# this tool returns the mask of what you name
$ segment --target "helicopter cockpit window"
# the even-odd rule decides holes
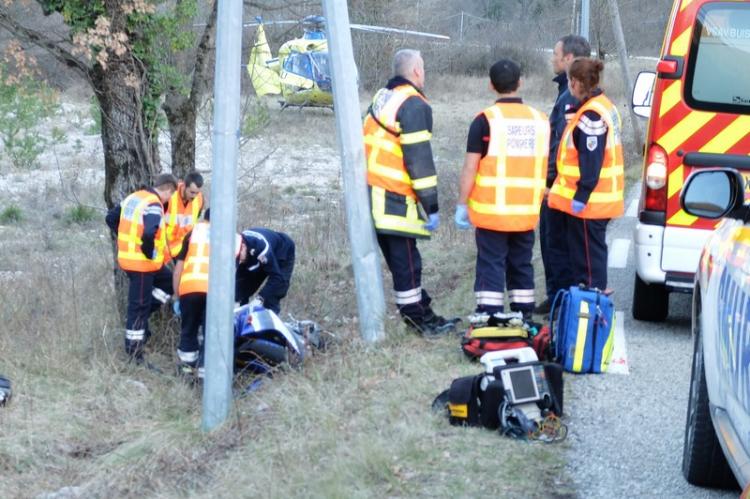
[[[311,54],[313,59],[314,71],[315,79],[317,80],[330,78],[330,71],[328,53],[324,52],[315,52]]]
[[[312,69],[310,60],[308,54],[296,53],[291,53],[284,62],[284,70],[310,79],[312,75]]]

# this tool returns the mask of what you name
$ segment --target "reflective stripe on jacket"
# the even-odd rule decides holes
[[[193,228],[191,234],[182,272],[180,279],[178,293],[181,296],[191,293],[207,293],[208,289],[210,246],[210,226],[208,222],[198,222]]]
[[[372,213],[376,230],[380,232],[419,237],[429,237],[430,233],[422,227],[426,220],[418,202],[419,191],[434,191],[437,185],[437,176],[432,165],[420,172],[423,176],[414,179],[407,170],[402,146],[427,142],[431,139],[431,130],[423,130],[402,134],[402,127],[398,120],[399,111],[409,98],[414,97],[427,101],[416,88],[406,83],[392,89],[383,88],[377,92],[364,122],[364,138],[367,161],[367,180],[370,187]]]
[[[371,210],[375,226],[377,232],[386,234],[403,235],[410,237],[429,238],[431,233],[422,227],[426,222],[420,206],[414,198],[390,192],[381,187],[374,186],[370,188],[371,204]]]
[[[180,276],[180,281],[177,295],[181,296],[192,293],[208,293],[210,246],[210,223],[205,221],[200,221],[194,226],[190,235],[187,253],[184,261],[183,270]],[[235,234],[235,259],[239,254],[242,240],[240,234]]]
[[[142,251],[142,237],[144,230],[144,211],[150,205],[157,204],[162,207],[160,198],[152,192],[145,190],[139,190],[128,196],[121,204],[120,220],[118,226],[118,263],[123,271],[148,272],[157,271],[163,266],[166,243],[164,218],[162,209],[160,224],[154,238],[154,251],[152,259],[147,258]]]
[[[203,200],[202,193],[199,193],[193,200],[186,203],[182,198],[181,192],[183,192],[185,187],[184,183],[180,182],[177,189],[171,197],[167,207],[166,236],[169,248],[169,252],[172,257],[176,256],[181,250],[184,237],[190,232],[197,221],[203,205]]]
[[[487,153],[480,161],[473,187],[468,200],[469,217],[474,226],[495,231],[516,232],[532,230],[537,225],[545,187],[550,130],[546,115],[529,106],[519,103],[497,103],[483,111],[491,129]]]
[[[624,164],[621,134],[621,121],[618,111],[611,101],[602,93],[585,102],[568,124],[561,138],[557,162],[557,176],[548,196],[548,203],[550,207],[572,215],[571,202],[575,195],[578,181],[581,177],[579,165],[579,152],[574,143],[573,133],[584,113],[591,110],[599,114],[607,125],[606,142],[603,162],[598,181],[582,211],[574,216],[586,219],[608,219],[621,216],[624,211]]]

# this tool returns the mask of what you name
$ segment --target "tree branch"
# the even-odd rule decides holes
[[[216,26],[218,6],[218,0],[215,0],[213,5],[202,36],[196,51],[195,62],[190,98],[194,109],[196,109],[206,89],[206,84],[208,80],[207,75],[211,69],[210,64],[212,51],[215,47]]]
[[[33,44],[47,51],[57,59],[80,74],[84,78],[88,79],[90,75],[90,68],[88,64],[80,58],[76,56],[68,49],[62,46],[60,41],[56,41],[51,39],[46,35],[24,26],[10,15],[8,13],[6,9],[0,8],[0,26],[23,41]]]

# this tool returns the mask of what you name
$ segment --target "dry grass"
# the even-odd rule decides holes
[[[62,215],[71,203],[69,190],[87,162],[73,163],[63,170],[63,189],[52,171],[51,180],[40,182],[32,175],[17,177],[3,171],[0,194],[23,183],[25,195],[12,194],[25,215],[20,223],[0,228],[2,303],[0,310],[0,371],[14,381],[15,399],[0,411],[0,471],[3,497],[30,497],[72,486],[83,497],[474,497],[488,495],[511,497],[564,497],[571,493],[563,470],[565,445],[548,446],[515,442],[484,430],[453,428],[429,410],[432,399],[455,377],[479,371],[460,355],[456,337],[427,342],[408,333],[390,313],[387,341],[369,349],[357,339],[356,307],[342,206],[332,113],[327,110],[272,110],[269,130],[247,144],[242,154],[239,219],[242,227],[264,225],[289,232],[298,243],[296,273],[283,311],[318,321],[342,340],[334,350],[310,359],[302,371],[278,374],[258,391],[236,400],[230,421],[221,430],[207,435],[200,432],[200,392],[173,377],[176,324],[164,315],[149,358],[164,374],[124,364],[122,353],[122,326],[115,311],[110,243],[103,224],[69,226]],[[441,183],[443,226],[433,241],[421,244],[425,263],[424,281],[440,313],[465,315],[473,308],[473,235],[453,229],[452,216],[468,126],[475,113],[493,101],[483,77],[435,77],[427,83],[435,114],[435,152]],[[531,76],[525,85],[527,101],[548,112],[554,90],[546,76]],[[76,195],[99,205],[100,188],[75,184]]]

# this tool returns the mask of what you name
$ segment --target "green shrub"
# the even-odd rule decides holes
[[[44,119],[54,114],[58,108],[58,97],[56,92],[41,79],[27,72],[15,75],[11,73],[6,63],[0,63],[0,140],[4,147],[4,153],[16,167],[28,169],[37,166],[36,160],[39,156],[53,140],[46,137],[40,132],[36,128]]]
[[[21,222],[22,218],[22,212],[21,208],[16,205],[12,204],[3,210],[0,214],[0,223],[5,224],[10,224],[17,223]]]
[[[101,134],[102,122],[102,118],[101,109],[97,100],[94,96],[91,99],[89,108],[91,117],[93,119],[93,123],[87,128],[86,133],[88,135],[96,135]]]
[[[94,208],[87,206],[78,204],[68,209],[65,215],[65,220],[70,224],[85,224],[90,222],[96,218],[97,212]]]
[[[265,102],[255,97],[251,97],[248,101],[245,107],[242,129],[242,135],[245,137],[252,137],[261,133],[270,123],[270,115]]]

